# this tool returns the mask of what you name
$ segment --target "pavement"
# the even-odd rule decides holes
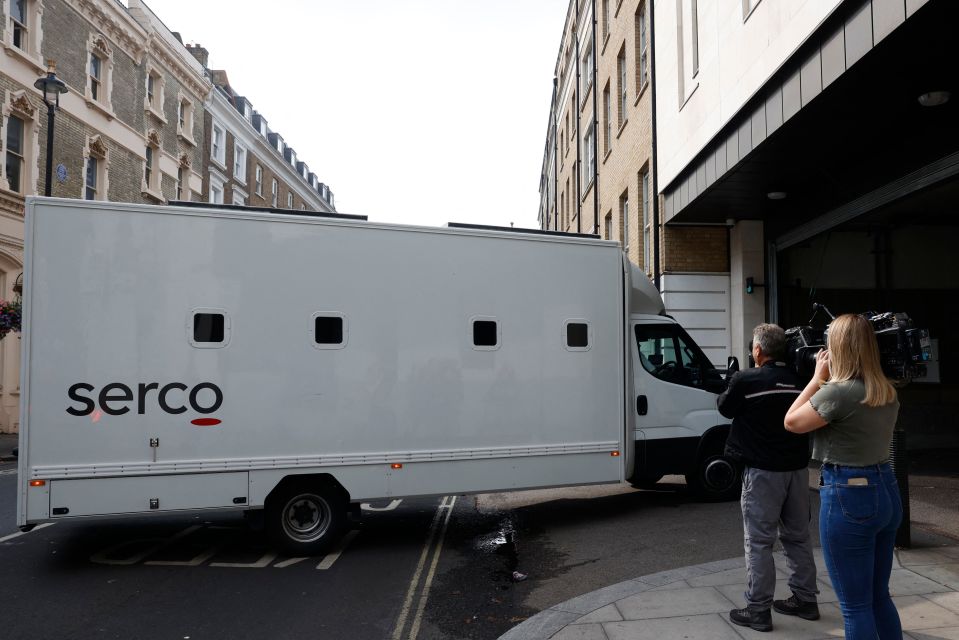
[[[818,569],[820,621],[809,621],[773,612],[773,633],[763,633],[732,624],[728,618],[728,611],[744,606],[745,574],[744,558],[738,558],[681,568],[635,578],[588,593],[556,605],[528,619],[502,636],[500,640],[751,640],[759,638],[787,638],[793,640],[820,640],[843,637],[843,623],[836,596],[823,563],[821,548],[814,551]],[[959,640],[959,545],[954,544],[897,550],[889,589],[900,614],[906,640]],[[785,558],[781,551],[775,554],[778,575],[776,599],[789,597]]]
[[[18,460],[13,454],[13,449],[17,448],[19,443],[19,435],[17,434],[0,433],[0,462],[13,461]]]

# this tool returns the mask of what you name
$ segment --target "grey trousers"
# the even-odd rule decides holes
[[[744,596],[748,608],[768,610],[773,602],[776,580],[776,570],[772,554],[777,535],[783,546],[789,572],[788,585],[798,599],[805,602],[815,602],[817,598],[816,567],[814,562],[809,528],[811,519],[808,477],[808,469],[784,472],[770,471],[746,467],[743,478],[741,503],[744,527],[744,541],[747,576],[746,590]]]

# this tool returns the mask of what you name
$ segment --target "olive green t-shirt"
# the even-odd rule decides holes
[[[898,399],[884,406],[871,407],[861,403],[865,396],[865,385],[860,379],[825,384],[810,398],[813,409],[829,424],[813,432],[813,451],[812,458],[827,463],[854,466],[867,466],[888,460],[891,440],[899,409]]]

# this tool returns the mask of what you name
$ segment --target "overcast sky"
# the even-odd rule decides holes
[[[443,226],[448,221],[536,227],[538,191],[555,62],[568,0],[291,0],[253,1],[146,0],[158,17],[185,40],[208,48],[210,69],[226,69],[232,88],[245,97],[334,193],[339,212],[368,215],[371,220]]]

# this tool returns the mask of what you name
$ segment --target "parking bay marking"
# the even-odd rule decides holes
[[[19,531],[0,538],[0,543],[3,543],[21,536],[25,535],[31,532],[29,531],[25,532]],[[31,531],[37,531],[44,528],[52,526],[57,523],[53,522],[49,522],[47,523],[43,523],[36,526]]]

